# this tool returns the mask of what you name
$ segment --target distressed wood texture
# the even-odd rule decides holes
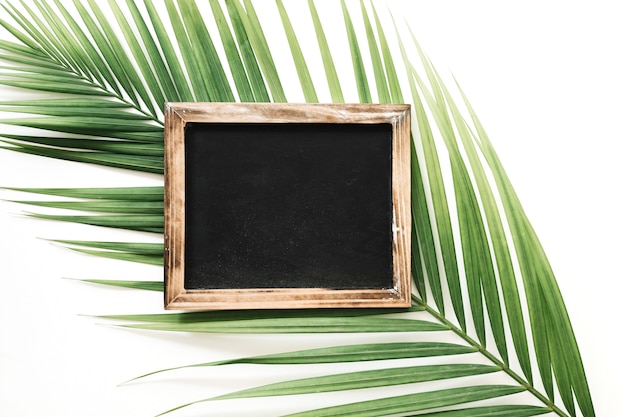
[[[310,308],[355,308],[408,307],[411,303],[410,253],[411,243],[410,172],[410,105],[350,104],[187,103],[167,103],[165,110],[165,308],[172,310]],[[391,192],[393,241],[391,250],[393,261],[393,284],[388,288],[330,289],[322,288],[248,288],[188,290],[184,286],[185,257],[185,127],[187,123],[233,123],[242,124],[267,123],[368,124],[390,124],[392,132],[392,177]]]

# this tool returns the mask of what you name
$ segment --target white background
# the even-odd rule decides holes
[[[508,1],[388,1],[400,24],[405,18],[440,71],[453,73],[469,97],[486,128],[553,265],[578,338],[598,416],[626,416],[623,348],[624,240],[626,225],[624,214],[626,76],[624,9],[621,1]],[[218,359],[324,345],[329,340],[349,343],[350,337],[185,335],[136,332],[96,324],[104,321],[79,315],[160,312],[161,294],[97,287],[60,278],[161,279],[161,269],[77,255],[38,238],[120,240],[138,235],[23,218],[17,214],[31,208],[4,202],[0,206],[0,256],[2,260],[0,318],[0,416],[151,416],[177,404],[300,374],[292,368],[268,369],[247,366],[173,373],[138,384],[116,387],[123,380],[160,368]],[[129,175],[123,171],[50,160],[0,150],[0,186],[53,187],[155,185],[161,180],[153,175]],[[175,415],[271,415],[299,410],[300,398],[285,400],[270,399],[203,405]],[[21,97],[12,89],[0,88],[1,99]],[[298,93],[286,87],[288,98],[298,101]],[[374,335],[358,340],[381,341],[385,335]],[[7,199],[26,197],[4,192],[0,197]],[[321,18],[335,21],[342,24],[341,15]],[[338,368],[315,367],[312,373]],[[328,399],[344,399],[342,393]]]

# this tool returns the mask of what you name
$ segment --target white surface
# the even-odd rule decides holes
[[[626,416],[622,399],[626,386],[622,376],[625,370],[622,350],[624,274],[623,259],[626,223],[624,219],[625,137],[623,121],[626,110],[626,72],[624,11],[619,1],[571,2],[552,1],[498,2],[499,1],[389,1],[400,22],[405,18],[440,71],[450,70],[460,82],[486,127],[552,263],[579,340],[598,416]],[[95,239],[137,238],[102,229],[34,220],[14,215],[25,208],[4,202],[0,206],[0,251],[2,262],[0,317],[0,416],[150,416],[183,402],[297,375],[298,369],[239,366],[219,369],[173,373],[138,384],[116,387],[124,380],[159,368],[218,359],[325,345],[325,341],[350,342],[350,336],[245,336],[164,334],[135,332],[95,325],[102,321],[77,315],[160,312],[162,294],[96,287],[60,278],[160,279],[161,269],[83,256],[54,246],[38,238]],[[157,176],[129,175],[121,171],[52,160],[0,151],[0,185],[25,187],[110,186],[159,183]],[[175,415],[262,416],[302,409],[305,399],[297,397],[284,400],[270,399],[220,403],[196,407]],[[384,335],[371,335],[358,340],[385,341]],[[344,366],[315,367],[312,374]],[[346,397],[344,393],[327,396],[330,402]],[[289,98],[298,101],[297,94],[286,88]],[[2,87],[1,97],[14,92]],[[5,192],[0,197],[13,198],[18,196]]]

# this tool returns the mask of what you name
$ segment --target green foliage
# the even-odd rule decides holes
[[[531,416],[552,412],[562,417],[573,417],[578,409],[584,417],[595,415],[574,333],[551,267],[481,123],[460,89],[449,90],[412,35],[400,28],[384,28],[374,6],[361,2],[353,6],[342,0],[339,9],[344,28],[353,68],[339,68],[352,74],[360,102],[400,102],[411,96],[413,119],[412,180],[414,308],[407,310],[252,311],[110,316],[102,319],[122,321],[124,327],[165,331],[255,333],[409,332],[421,337],[424,332],[456,336],[459,343],[425,342],[339,346],[191,365],[197,367],[237,364],[301,364],[382,360],[406,358],[453,356],[457,361],[414,367],[394,367],[286,381],[185,404],[177,408],[211,400],[349,390],[464,377],[459,387],[434,390],[417,385],[413,394],[389,397],[293,414],[300,416],[375,416],[418,413],[438,417]],[[287,101],[281,77],[261,20],[250,0],[164,0],[164,14],[149,0],[74,1],[74,9],[55,1],[3,2],[6,18],[0,25],[16,39],[0,42],[0,85],[47,93],[51,98],[0,102],[0,112],[27,114],[31,117],[1,118],[0,123],[38,132],[13,134],[0,132],[5,149],[36,155],[159,174],[163,172],[163,103],[167,101]],[[10,189],[62,200],[20,200],[21,204],[82,212],[78,214],[33,213],[32,217],[154,233],[163,232],[163,187],[60,189]],[[307,0],[314,33],[304,33],[290,22],[289,4],[276,0],[277,11],[305,99],[315,103],[321,90],[308,70],[312,58],[321,60],[331,101],[344,102],[345,95],[323,25],[330,16],[319,15],[313,0]],[[162,244],[56,240],[74,250],[97,256],[162,266]],[[523,392],[528,391],[544,407],[512,403],[474,407],[471,402]],[[163,290],[161,281],[83,280],[91,283],[156,291]],[[485,372],[507,375],[510,385],[484,385],[474,377]],[[462,354],[480,354],[490,365],[465,363]],[[319,50],[302,50],[302,35],[316,39]],[[209,28],[216,28],[219,38],[212,36]],[[357,32],[359,20],[365,33]],[[460,94],[462,105],[454,100]]]

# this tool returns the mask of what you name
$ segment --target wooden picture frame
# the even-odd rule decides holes
[[[411,304],[410,252],[411,242],[410,171],[410,105],[348,104],[188,103],[167,103],[165,109],[165,308],[181,310],[232,309],[407,307]]]

